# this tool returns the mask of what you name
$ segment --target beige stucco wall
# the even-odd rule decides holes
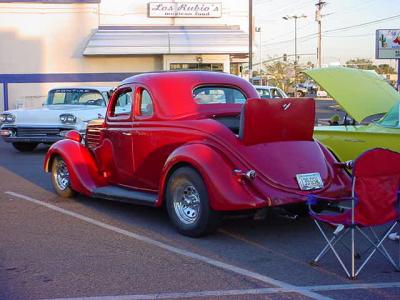
[[[162,55],[144,56],[102,56],[86,57],[82,55],[84,49],[88,41],[99,25],[223,25],[240,25],[243,30],[247,30],[247,1],[215,0],[208,0],[203,2],[211,2],[222,3],[222,18],[148,18],[147,5],[152,0],[102,0],[101,4],[53,4],[27,3],[0,3],[0,74],[106,73],[121,73],[140,72],[167,69],[170,62],[196,62],[196,56],[190,55],[168,56],[164,59]],[[46,94],[49,88],[62,85],[78,85],[78,83],[46,83],[20,84],[8,83],[9,108],[15,107],[17,99],[29,97],[36,99]],[[229,55],[203,55],[203,62],[224,62],[224,72],[229,72]],[[0,112],[4,107],[4,96],[1,88],[0,93]],[[185,0],[184,2],[200,2],[202,1]],[[174,2],[160,0],[155,2]]]
[[[0,5],[0,74],[8,73],[12,74],[19,73],[78,73],[131,72],[154,70],[162,67],[161,57],[150,56],[132,57],[83,57],[82,53],[89,39],[98,26],[98,4],[57,4],[7,3]]]

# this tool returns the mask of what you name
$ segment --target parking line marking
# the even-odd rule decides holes
[[[27,196],[10,191],[6,191],[5,193],[12,196],[43,206],[63,214],[114,232],[124,235],[171,252],[177,254],[194,259],[224,270],[228,271],[269,284],[282,288],[286,292],[298,293],[313,299],[322,300],[332,299],[308,290],[302,289],[296,286],[272,278],[255,272],[220,261],[182,249],[175,247],[169,245],[142,235],[131,232],[96,220],[85,216],[59,207]]]
[[[255,289],[227,290],[208,291],[188,292],[165,293],[149,294],[123,295],[107,296],[95,296],[72,298],[65,298],[43,299],[41,300],[140,300],[163,299],[177,299],[195,297],[210,297],[229,296],[252,295],[259,295],[281,293],[286,293],[287,291],[281,288],[257,288]],[[318,291],[332,291],[360,289],[365,289],[400,288],[400,282],[396,282],[392,283],[354,284],[330,285],[310,286],[299,287],[299,289]]]

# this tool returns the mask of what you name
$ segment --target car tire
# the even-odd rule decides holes
[[[52,162],[51,171],[51,180],[53,187],[58,195],[64,198],[70,198],[74,196],[75,192],[71,186],[69,172],[67,165],[64,160],[60,156],[56,156]]]
[[[192,237],[199,237],[210,233],[214,231],[218,225],[219,217],[218,213],[210,208],[207,190],[203,180],[197,171],[190,167],[181,167],[173,172],[168,181],[166,189],[166,205],[168,214],[170,219],[173,224],[181,234]]]
[[[16,143],[12,143],[13,147],[19,151],[22,152],[30,152],[34,150],[38,145],[38,143],[24,142],[14,142]]]

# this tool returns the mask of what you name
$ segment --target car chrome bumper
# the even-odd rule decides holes
[[[60,140],[64,139],[65,133],[76,128],[72,127],[31,127],[25,126],[21,127],[17,126],[2,126],[0,131],[0,135],[4,141],[9,143],[22,142],[52,143],[56,142]]]

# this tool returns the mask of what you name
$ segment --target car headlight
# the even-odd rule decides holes
[[[77,120],[76,116],[75,116],[72,114],[63,114],[61,115],[60,116],[60,121],[64,124],[75,124]]]
[[[4,114],[0,114],[0,123],[14,123],[16,118],[15,115],[8,113],[2,113]]]

